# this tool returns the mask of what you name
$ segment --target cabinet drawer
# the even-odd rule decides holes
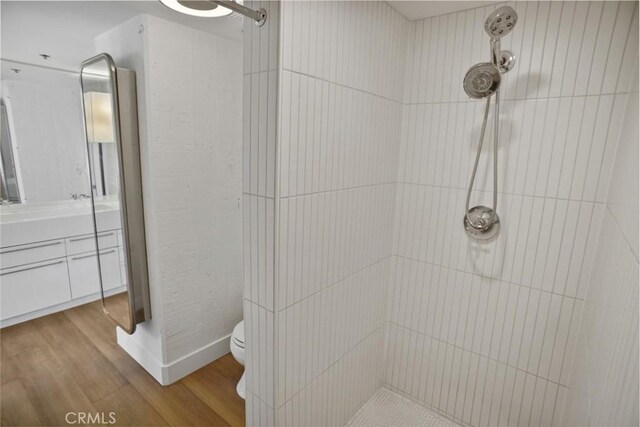
[[[74,255],[94,251],[96,250],[94,236],[93,234],[89,234],[66,238],[66,255]],[[100,249],[106,249],[116,247],[118,246],[117,231],[113,231],[103,232],[98,234],[98,243]]]
[[[74,299],[95,293],[100,292],[100,279],[96,253],[93,252],[72,256],[68,258],[70,284],[72,296]],[[116,287],[121,286],[120,261],[117,248],[105,250],[100,253],[101,268],[104,290],[108,290]]]
[[[65,249],[64,240],[53,240],[22,245],[7,247],[0,249],[0,268],[4,269],[22,265],[35,263],[58,258],[65,256]]]
[[[0,312],[3,320],[33,311],[69,301],[71,297],[66,259],[62,258],[39,263],[23,265],[18,267],[3,270],[0,274]]]

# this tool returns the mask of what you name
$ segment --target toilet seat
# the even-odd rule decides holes
[[[245,347],[244,325],[244,321],[240,321],[234,328],[232,334],[232,339],[233,343],[239,347],[244,349]]]

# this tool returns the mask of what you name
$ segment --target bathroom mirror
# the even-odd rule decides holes
[[[110,55],[103,53],[85,61],[82,65],[80,74],[89,170],[95,245],[104,313],[125,331],[130,334],[135,331],[136,325],[151,317],[148,288],[148,282],[138,135],[135,72],[117,67]],[[125,283],[126,291],[112,295],[110,291],[115,283]],[[118,255],[121,265],[119,270],[109,269],[110,260]],[[107,243],[115,238],[119,240],[116,249]],[[113,277],[115,271],[119,271],[122,277]],[[104,212],[113,212],[106,216]],[[114,254],[117,249],[120,253]]]
[[[82,125],[82,112],[77,71],[47,67],[4,59],[0,59],[0,79],[1,133],[0,146],[3,211],[13,213],[49,208],[53,210],[62,205],[80,212],[89,212],[88,201],[89,196],[88,169],[86,160],[84,131]]]

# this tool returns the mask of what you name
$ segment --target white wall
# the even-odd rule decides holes
[[[111,52],[118,65],[135,70],[137,75],[146,236],[153,320],[140,325],[138,331],[131,337],[119,333],[119,342],[164,385],[174,381],[229,351],[229,334],[242,316],[241,163],[241,85],[242,55],[239,43],[143,14],[97,38],[97,50]]]
[[[6,103],[10,121],[13,125],[11,135],[12,141],[17,147],[17,160],[20,166],[21,194],[25,202],[53,201],[70,199],[72,193],[81,193],[90,194],[86,145],[82,117],[79,75],[71,73],[38,69],[34,67],[24,67],[22,75],[17,79],[7,79],[2,81],[2,96]]]
[[[604,220],[588,289],[570,376],[567,404],[562,425],[571,426],[596,426],[600,425],[633,426],[638,425],[638,373],[638,278],[639,274],[638,255],[638,100],[638,82],[635,78],[634,86],[630,92],[622,126],[618,130],[620,137],[604,211]]]
[[[516,424],[563,425],[561,416],[578,328],[605,211],[605,201],[630,81],[636,78],[634,67],[637,56],[637,11],[633,3],[601,2],[516,2],[519,24],[502,42],[503,47],[517,54],[516,67],[504,76],[502,95],[498,210],[503,228],[496,242],[480,245],[468,239],[462,227],[466,191],[485,103],[467,99],[461,84],[466,69],[475,63],[488,60],[488,38],[483,28],[485,18],[496,6],[479,8],[411,23],[398,184],[392,272],[389,293],[389,339],[387,343],[387,383],[432,408],[466,425]],[[471,203],[490,204],[492,182],[487,150],[481,160],[479,185]]]

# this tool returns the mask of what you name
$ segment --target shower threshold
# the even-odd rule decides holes
[[[386,427],[390,426],[399,427],[454,427],[458,425],[434,412],[382,386],[358,411],[354,416],[346,425],[350,427]]]

